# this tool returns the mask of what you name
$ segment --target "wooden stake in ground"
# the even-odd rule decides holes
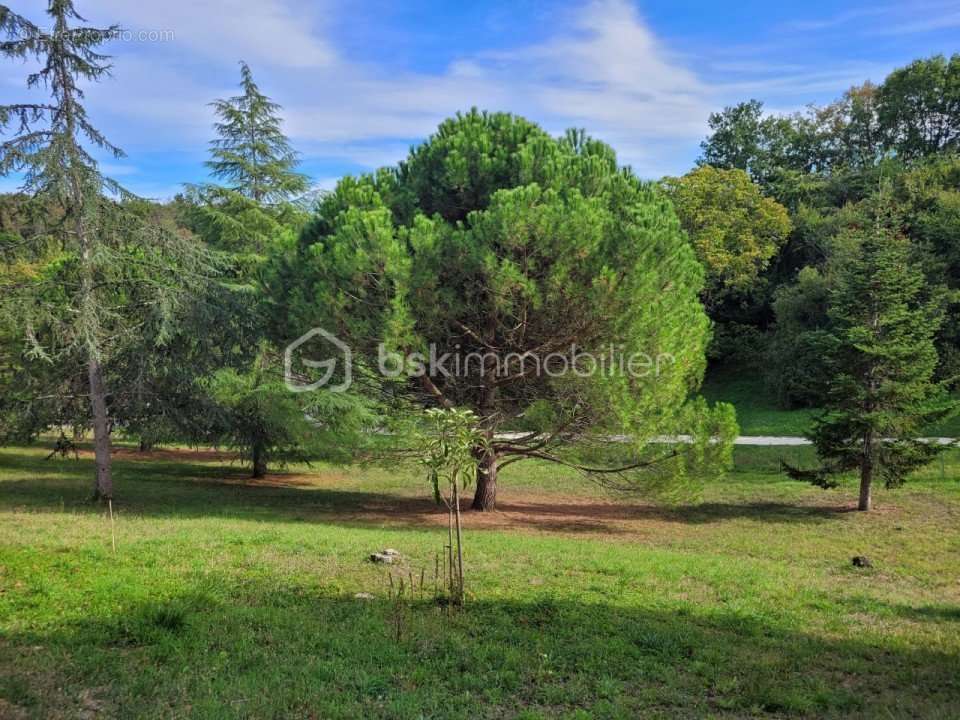
[[[112,499],[108,499],[109,519],[110,517],[111,534],[113,554],[116,555],[117,551],[116,546],[116,541],[115,530],[114,517],[112,507]]]
[[[457,587],[456,600],[461,606],[464,601],[464,584],[463,563],[462,540],[460,505],[458,486],[459,477],[455,473],[454,477],[453,490],[453,504],[455,513],[457,552]]]

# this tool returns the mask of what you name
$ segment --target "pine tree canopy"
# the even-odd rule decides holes
[[[714,458],[706,472],[722,469],[724,443],[685,446],[678,454],[651,441],[658,435],[691,431],[700,439],[731,434],[729,416],[690,399],[701,381],[710,326],[699,298],[705,276],[664,192],[618,166],[612,148],[577,131],[555,140],[531,122],[508,114],[473,111],[446,121],[395,170],[343,181],[322,201],[317,218],[303,233],[297,255],[286,259],[277,300],[290,320],[289,338],[319,325],[337,333],[370,368],[376,368],[380,346],[391,352],[499,358],[500,377],[474,372],[411,379],[407,388],[422,403],[460,406],[474,410],[488,430],[521,424],[535,432],[525,442],[492,443],[493,453],[506,458],[543,457],[586,465],[561,456],[575,438],[620,431],[632,435],[644,460],[632,464],[645,481],[671,480],[683,474],[683,463],[700,450]],[[553,353],[569,355],[574,345],[585,353],[671,359],[659,368],[634,374],[617,370],[555,377],[526,368],[520,358]],[[550,440],[538,445],[537,432]]]

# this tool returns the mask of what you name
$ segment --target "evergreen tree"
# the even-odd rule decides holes
[[[337,393],[321,390],[314,393],[292,393],[285,385],[282,373],[266,345],[253,362],[239,369],[221,368],[201,381],[213,403],[211,415],[217,426],[217,441],[244,453],[251,460],[252,478],[265,477],[271,464],[293,460],[306,461],[320,457],[328,460],[343,461],[355,459],[346,448],[358,448],[368,443],[370,429],[375,426],[378,417],[372,404],[354,393]]]
[[[187,226],[223,257],[230,267],[220,295],[224,308],[223,329],[245,328],[247,340],[220,370],[208,369],[194,386],[209,411],[204,430],[216,439],[250,454],[255,478],[266,474],[269,462],[291,458],[330,457],[347,444],[347,435],[356,446],[357,430],[372,418],[368,403],[355,394],[314,393],[309,396],[291,394],[284,385],[269,332],[268,309],[265,305],[264,267],[269,258],[294,245],[309,216],[302,203],[289,201],[292,195],[305,192],[309,186],[306,177],[294,171],[298,157],[281,131],[280,107],[262,94],[254,81],[249,67],[241,62],[242,95],[213,103],[220,121],[214,126],[220,138],[212,142],[212,158],[207,164],[215,177],[228,183],[227,188],[209,184],[188,187],[181,217]],[[276,346],[283,346],[290,338],[277,338]],[[212,330],[215,337],[223,335],[222,331]],[[250,342],[252,336],[263,342]]]
[[[0,27],[8,39],[0,44],[0,53],[12,59],[37,61],[41,68],[28,76],[27,87],[50,91],[49,102],[0,106],[0,132],[14,126],[13,135],[0,146],[0,175],[22,173],[24,192],[57,208],[63,219],[55,228],[60,247],[52,249],[37,245],[19,249],[30,257],[4,274],[0,309],[7,321],[13,321],[27,339],[26,360],[42,361],[61,370],[57,387],[75,384],[75,369],[84,365],[94,433],[96,466],[95,497],[112,498],[109,395],[103,377],[112,346],[138,331],[145,314],[154,313],[163,319],[157,341],[162,341],[179,291],[190,274],[183,267],[205,267],[204,256],[175,235],[142,222],[114,198],[130,197],[117,183],[102,175],[92,153],[99,150],[119,157],[123,155],[89,121],[78,81],[97,82],[110,73],[108,58],[95,49],[119,30],[115,27],[97,29],[86,26],[71,0],[49,0],[47,10],[52,25],[48,31],[0,5]]]
[[[840,265],[828,312],[834,327],[835,350],[831,354],[832,376],[824,415],[815,421],[811,436],[825,469],[816,475],[822,480],[827,473],[859,470],[860,479],[859,510],[870,510],[873,479],[883,479],[888,487],[899,486],[911,471],[930,461],[942,448],[917,438],[925,427],[954,413],[958,404],[950,399],[943,385],[932,380],[939,358],[933,341],[942,320],[943,295],[930,288],[892,209],[880,207],[873,218],[847,229],[851,255]]]
[[[677,490],[685,479],[723,470],[735,425],[730,407],[710,409],[690,396],[702,379],[710,323],[699,300],[704,273],[685,237],[670,203],[659,188],[618,167],[613,149],[576,131],[556,140],[522,117],[474,111],[448,120],[395,171],[344,181],[320,203],[317,217],[301,236],[299,247],[280,270],[287,281],[273,284],[289,338],[313,327],[326,327],[351,347],[357,377],[383,366],[383,357],[460,358],[464,366],[418,370],[399,361],[401,377],[383,384],[417,404],[467,408],[477,415],[487,442],[477,446],[478,470],[473,509],[494,509],[499,467],[530,457],[570,465],[619,488]],[[671,357],[660,369],[633,373],[611,361],[604,370],[576,360],[572,347],[595,358],[617,352],[622,358]],[[606,439],[615,432],[636,438],[636,446],[615,458]],[[656,441],[657,436],[692,432],[697,442],[672,448]],[[498,438],[498,430],[521,427],[528,431],[513,439]],[[554,373],[545,363],[573,365],[578,362],[578,371]],[[597,453],[587,457],[590,438]]]
[[[258,202],[275,202],[285,200],[308,189],[308,182],[305,176],[295,171],[299,158],[281,129],[280,106],[261,93],[247,64],[241,61],[241,95],[219,100],[212,103],[219,121],[214,126],[219,138],[211,142],[212,159],[206,163],[215,178],[227,182],[230,189]]]

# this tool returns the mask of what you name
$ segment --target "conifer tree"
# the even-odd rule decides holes
[[[943,296],[927,285],[919,263],[915,262],[910,241],[902,232],[894,211],[881,206],[872,220],[865,217],[861,223],[845,232],[850,255],[840,267],[828,309],[834,330],[835,351],[831,352],[832,376],[824,415],[815,422],[811,436],[825,469],[818,474],[822,482],[828,473],[858,470],[860,478],[859,511],[871,510],[873,479],[882,479],[888,487],[900,486],[911,471],[930,461],[943,447],[917,438],[925,427],[950,415],[957,409],[943,385],[932,380],[939,358],[933,341],[942,320]]]
[[[218,121],[214,126],[219,138],[211,142],[212,159],[206,163],[214,177],[227,183],[231,189],[257,202],[270,203],[285,200],[308,189],[308,183],[305,176],[295,171],[299,159],[281,128],[280,107],[262,93],[253,78],[251,70],[245,62],[241,62],[241,94],[228,99],[217,100],[213,104]]]
[[[293,338],[314,327],[333,329],[350,348],[357,372],[400,364],[399,377],[377,379],[383,392],[429,407],[470,409],[477,416],[487,442],[475,447],[478,463],[473,509],[495,510],[499,467],[533,458],[572,466],[611,488],[675,494],[726,467],[736,429],[732,408],[692,397],[704,372],[709,323],[699,299],[704,272],[686,241],[670,202],[660,190],[619,167],[613,149],[577,130],[555,139],[532,123],[512,115],[473,110],[446,121],[397,168],[361,178],[346,178],[320,203],[316,217],[301,235],[295,253],[285,257],[271,291],[284,312],[274,314],[287,328],[278,335]],[[658,369],[635,373],[613,361],[601,368],[582,354],[671,358]],[[459,369],[427,362],[422,372],[404,360],[417,357],[465,361]],[[630,435],[636,443],[622,455],[610,452],[610,434]],[[656,438],[688,432],[695,442],[671,448]],[[578,364],[577,372],[554,372],[546,363]],[[520,427],[528,432],[505,440],[498,431]]]
[[[56,253],[38,246],[25,269],[4,274],[0,291],[0,310],[6,320],[20,327],[28,346],[24,356],[70,373],[78,365],[85,365],[96,457],[95,498],[112,498],[109,395],[103,378],[111,347],[139,331],[146,315],[154,314],[161,319],[157,341],[161,341],[187,274],[183,267],[204,267],[204,257],[186,242],[154,225],[144,224],[123,207],[130,194],[101,173],[93,153],[99,151],[121,158],[123,154],[92,124],[83,105],[84,94],[78,82],[97,82],[110,74],[109,58],[95,49],[119,31],[115,26],[99,30],[85,25],[72,0],[48,0],[49,29],[45,29],[0,5],[0,29],[7,38],[0,45],[0,54],[12,59],[37,61],[41,68],[27,77],[27,87],[50,92],[46,102],[0,106],[0,130],[9,134],[0,147],[0,175],[21,174],[24,192],[56,207],[63,217],[56,229],[60,242]]]

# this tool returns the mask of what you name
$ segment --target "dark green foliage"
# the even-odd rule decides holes
[[[831,371],[828,361],[834,345],[833,336],[830,332],[831,324],[827,314],[830,290],[826,279],[812,266],[800,271],[795,283],[778,287],[773,305],[776,321],[767,346],[765,367],[768,381],[783,407],[821,407],[826,398],[827,386]]]
[[[253,271],[266,256],[284,246],[292,243],[309,218],[308,214],[295,205],[285,202],[265,205],[241,193],[215,186],[193,186],[179,199],[180,222],[203,239],[211,247],[229,254],[237,265],[237,270]]]
[[[849,242],[843,264],[839,264],[828,308],[835,347],[829,356],[830,380],[824,415],[815,421],[811,436],[826,467],[839,472],[859,469],[861,476],[861,509],[869,509],[870,482],[875,475],[889,487],[901,484],[908,473],[930,461],[942,448],[916,439],[926,425],[943,420],[957,410],[957,402],[949,400],[944,387],[932,380],[938,360],[934,339],[943,317],[943,294],[927,285],[910,240],[903,235],[899,217],[880,201],[865,208],[859,222],[844,231]]]
[[[374,425],[375,417],[370,405],[353,394],[320,390],[307,395],[293,393],[285,386],[282,371],[270,353],[262,352],[247,368],[224,368],[199,381],[214,405],[210,408],[216,441],[244,452],[251,460],[254,477],[263,477],[271,464],[322,457],[342,461],[353,459],[351,453],[366,444],[365,433]]]
[[[817,269],[828,282],[841,229],[848,224],[849,209],[876,195],[878,187],[893,184],[895,201],[903,216],[904,232],[916,242],[928,282],[955,289],[957,209],[957,185],[949,169],[960,135],[960,90],[960,56],[935,56],[896,70],[878,87],[868,82],[851,88],[834,102],[785,116],[765,114],[761,103],[751,99],[710,116],[711,135],[703,142],[701,163],[747,170],[763,191],[790,209],[793,231],[778,256],[736,304],[726,301],[710,310],[712,319],[723,325],[751,326],[759,333],[767,332],[775,320],[779,326],[770,342],[770,358],[778,360],[770,370],[774,387],[785,404],[819,403],[829,373],[818,360],[825,350],[817,326],[799,333],[795,321],[779,322],[776,301],[785,297],[777,288],[792,285],[803,268]],[[960,327],[954,313],[949,313],[935,341],[941,358],[938,373],[942,379],[960,375]],[[712,356],[727,363],[739,362],[737,348],[715,341]]]
[[[309,185],[306,176],[296,172],[298,157],[281,129],[280,106],[269,99],[259,90],[248,64],[241,62],[241,84],[242,94],[228,99],[217,100],[213,105],[218,119],[215,129],[219,137],[211,143],[211,160],[206,163],[214,177],[227,183],[229,189],[257,202],[271,203],[288,199],[307,190]]]
[[[157,342],[168,340],[175,307],[190,283],[211,270],[206,254],[187,238],[145,219],[124,188],[102,174],[93,154],[99,150],[120,158],[122,153],[93,126],[84,107],[82,84],[108,77],[111,65],[96,49],[118,31],[116,27],[101,29],[86,26],[70,0],[50,0],[47,7],[50,27],[43,28],[3,7],[0,26],[9,39],[0,45],[0,54],[10,59],[35,62],[40,68],[27,76],[27,87],[49,93],[45,102],[0,106],[0,130],[11,134],[0,147],[0,174],[22,173],[24,192],[45,207],[56,208],[57,223],[50,228],[55,244],[43,235],[14,241],[15,248],[3,248],[5,258],[16,257],[3,271],[0,310],[26,347],[16,366],[38,380],[48,388],[41,398],[51,399],[56,408],[29,408],[13,415],[30,422],[21,432],[30,433],[45,422],[71,420],[82,426],[75,414],[64,419],[64,411],[76,397],[78,367],[85,366],[97,460],[96,497],[111,497],[110,431],[115,418],[111,419],[105,369],[119,346],[136,341],[145,314],[158,319]],[[38,397],[34,395],[25,398],[31,405]]]
[[[798,154],[805,156],[808,167],[817,170],[828,171],[832,174],[857,173],[875,166],[883,155],[883,135],[877,115],[877,87],[868,81],[860,86],[855,86],[846,91],[841,98],[821,108],[814,108],[805,116],[794,120],[806,145]]]
[[[217,405],[217,409],[223,416],[220,423],[226,444],[246,451],[252,462],[254,478],[265,475],[270,461],[294,459],[301,451],[303,443],[310,433],[310,426],[296,397],[285,388],[279,374],[271,371],[265,358],[260,357],[249,371],[241,372],[227,368],[215,372],[207,382],[209,394]]]
[[[834,474],[827,468],[823,467],[807,470],[796,468],[781,460],[781,470],[789,477],[794,480],[803,481],[824,489],[832,489],[838,487],[839,484]]]
[[[545,132],[534,124],[522,118],[502,113],[482,113],[474,109],[468,113],[443,121],[429,141],[414,148],[408,159],[400,163],[397,173],[397,186],[391,204],[400,222],[408,224],[417,213],[428,217],[438,214],[449,224],[465,220],[470,213],[486,208],[494,192],[501,189],[516,187],[535,181],[553,155],[550,149],[553,142]]]
[[[931,282],[948,287],[948,309],[937,339],[937,345],[940,356],[939,377],[955,382],[960,376],[960,241],[960,158],[954,154],[918,165],[897,178],[894,192],[903,213],[907,230],[917,243],[922,253],[925,272]]]
[[[717,319],[714,323],[711,341],[707,351],[710,361],[728,366],[754,370],[758,370],[764,361],[764,350],[768,340],[766,334],[752,324],[735,320]],[[742,305],[737,304],[733,316],[738,317],[736,310],[742,309]],[[719,311],[715,315],[722,315]]]
[[[253,167],[271,148],[293,163],[293,155],[279,131],[278,107],[261,96],[244,64],[244,97],[217,103],[221,115],[254,124],[245,130],[259,141],[234,149],[248,160],[232,169],[224,165],[231,129],[221,124],[218,129],[226,138],[214,144],[212,166],[223,170],[217,175],[240,183],[231,189],[210,185],[191,187],[178,200],[179,220],[218,252],[227,266],[224,281],[206,288],[182,326],[184,355],[166,360],[157,376],[178,388],[180,400],[191,403],[190,411],[176,414],[176,431],[194,441],[224,444],[242,451],[251,461],[255,478],[267,474],[270,464],[321,457],[350,458],[350,451],[362,446],[361,434],[373,420],[369,403],[352,394],[337,394],[321,391],[307,395],[291,393],[285,386],[277,349],[290,340],[270,332],[277,325],[270,316],[283,317],[268,304],[269,284],[277,279],[267,271],[268,260],[295,246],[296,238],[309,216],[298,206],[285,200],[303,179],[281,162]],[[244,132],[238,131],[241,146]]]
[[[878,122],[887,148],[906,160],[915,160],[943,152],[954,152],[960,149],[960,54],[954,54],[948,59],[941,55],[915,61],[907,66],[893,71],[880,88],[877,108]]]
[[[82,103],[83,92],[78,85],[78,81],[97,82],[110,74],[109,57],[97,52],[96,48],[120,29],[116,26],[100,29],[70,24],[86,22],[75,9],[72,0],[49,0],[47,12],[53,27],[44,29],[4,7],[0,15],[0,31],[5,31],[9,39],[0,45],[0,55],[17,60],[33,59],[40,63],[41,68],[27,77],[27,87],[48,90],[51,95],[51,103],[26,103],[3,106],[0,110],[0,129],[5,129],[15,122],[19,129],[15,136],[3,143],[0,153],[0,176],[19,171],[24,174],[24,189],[52,200],[76,213],[77,193],[123,192],[115,182],[101,175],[88,147],[94,147],[121,158],[123,152],[107,140],[92,124]]]
[[[885,153],[893,153],[900,161],[908,163],[938,154],[957,150],[960,139],[960,55],[955,55],[948,60],[941,56],[916,61],[895,71],[878,87],[868,82],[851,88],[838,100],[825,106],[812,106],[805,112],[786,116],[764,115],[762,103],[752,100],[729,107],[710,116],[711,135],[702,144],[701,164],[746,170],[784,202],[788,202],[794,185],[806,180],[803,175],[814,175],[826,179],[844,177],[847,181],[837,185],[836,191],[844,192],[843,185],[856,185],[880,163]]]
[[[723,169],[738,169],[746,171],[756,180],[762,182],[770,181],[774,175],[785,169],[797,169],[797,162],[790,155],[797,132],[789,119],[764,114],[761,101],[751,100],[724,109],[711,115],[708,122],[712,132],[709,138],[700,144],[703,151],[701,163]]]
[[[319,205],[317,217],[303,233],[298,249],[275,268],[276,302],[288,312],[287,337],[293,338],[313,327],[327,328],[349,344],[363,367],[376,369],[380,343],[386,353],[446,356],[499,357],[504,378],[477,371],[433,377],[402,377],[384,386],[421,404],[467,407],[478,413],[488,434],[516,422],[537,402],[550,404],[547,444],[537,441],[492,443],[493,453],[504,458],[559,457],[571,439],[593,432],[628,432],[637,438],[640,454],[666,473],[683,474],[683,459],[648,443],[655,435],[691,430],[701,439],[717,430],[730,434],[730,416],[686,403],[702,377],[709,324],[698,299],[704,275],[664,194],[618,167],[612,149],[575,131],[555,140],[521,117],[472,111],[447,121],[394,172],[343,180]],[[522,373],[515,360],[528,352],[569,354],[571,346],[600,355],[613,343],[624,354],[670,355],[677,360],[656,377],[629,378],[618,372],[554,378],[543,372]],[[687,459],[714,455],[722,443],[678,453]]]
[[[112,395],[112,411],[122,424],[126,432],[150,445],[176,441],[211,444],[219,443],[225,431],[224,415],[204,387],[203,380],[218,370],[249,367],[259,349],[256,343],[265,330],[256,292],[253,288],[224,281],[213,281],[196,290],[178,309],[171,335],[166,342],[157,342],[156,318],[148,318],[141,336],[121,347],[106,369],[122,390]]]
[[[188,612],[180,603],[152,603],[138,608],[118,618],[113,633],[113,641],[119,645],[142,646],[156,643],[182,633],[187,627]]]
[[[109,277],[98,299],[109,304],[105,311],[109,322],[100,322],[100,359],[105,385],[109,388],[108,409],[112,423],[128,431],[153,435],[157,440],[174,437],[172,418],[192,413],[196,398],[185,396],[193,373],[219,358],[221,348],[211,349],[212,342],[224,337],[222,316],[202,332],[193,322],[197,310],[211,301],[217,283],[198,283],[196,272],[215,273],[217,265],[193,236],[179,234],[153,205],[127,200],[109,211],[117,242]],[[39,237],[37,242],[20,245],[7,268],[6,281],[14,287],[6,333],[10,363],[5,366],[2,430],[5,436],[27,439],[51,427],[68,426],[81,430],[90,426],[84,349],[71,344],[70,319],[77,301],[70,291],[79,285],[79,267],[74,250],[60,251],[61,236]],[[23,302],[31,302],[38,309],[23,327]],[[156,238],[150,252],[140,252],[139,244]]]

